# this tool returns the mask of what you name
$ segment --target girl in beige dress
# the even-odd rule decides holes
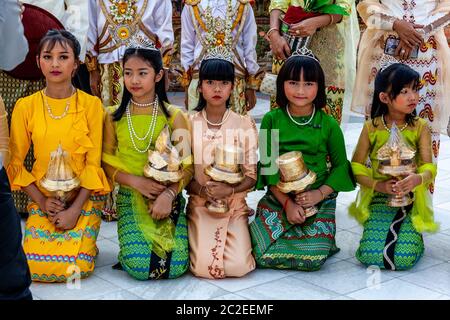
[[[251,244],[248,226],[248,217],[249,209],[245,199],[248,192],[254,187],[256,180],[256,168],[257,130],[252,117],[239,115],[229,109],[229,98],[233,89],[234,79],[234,67],[228,60],[213,58],[202,61],[200,69],[198,90],[200,94],[200,98],[196,113],[190,117],[192,132],[192,146],[194,158],[194,179],[187,188],[190,195],[187,211],[190,251],[190,268],[193,274],[200,277],[216,279],[228,277],[240,277],[255,269],[255,261],[251,252]],[[233,185],[213,181],[204,173],[205,169],[214,162],[213,152],[217,144],[232,144],[243,149],[243,160],[240,165],[244,178],[243,182]],[[206,206],[206,201],[225,200],[230,209],[225,213],[217,213],[209,211]]]

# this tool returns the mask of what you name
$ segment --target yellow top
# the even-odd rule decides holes
[[[9,156],[9,151],[8,147],[9,135],[8,128],[7,113],[5,109],[5,106],[1,97],[0,98],[0,158],[0,168],[2,164],[2,161],[5,166],[8,164]]]
[[[78,90],[70,99],[70,104],[66,116],[58,120],[53,118],[64,115],[68,99],[55,99],[45,96],[42,91],[18,100],[15,106],[12,116],[10,141],[9,145],[11,154],[11,159],[7,171],[12,190],[18,190],[29,185],[34,182],[45,195],[49,194],[40,186],[39,182],[46,172],[50,158],[50,153],[56,150],[60,142],[64,150],[69,153],[70,163],[74,171],[80,179],[83,188],[97,192],[106,193],[111,190],[107,179],[100,165],[102,148],[103,109],[100,99]],[[23,163],[32,142],[33,143],[35,160],[31,173],[27,171]],[[51,115],[47,109],[51,108]]]

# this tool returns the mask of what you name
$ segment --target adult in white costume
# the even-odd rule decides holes
[[[257,62],[256,46],[257,42],[257,26],[253,10],[248,0],[186,0],[181,17],[181,63],[184,70],[183,85],[187,88],[188,94],[187,108],[192,111],[197,105],[199,96],[197,90],[199,65],[206,53],[206,47],[212,41],[210,46],[223,45],[233,51],[236,77],[230,103],[232,110],[240,114],[245,114],[256,105],[255,91],[259,89],[260,81],[259,66]],[[231,43],[226,43],[229,38]],[[212,35],[213,39],[207,37]]]
[[[147,0],[89,0],[89,20],[88,43],[86,64],[90,73],[90,81],[92,93],[100,97],[105,106],[117,105],[121,101],[123,89],[123,79],[121,61],[128,43],[134,36],[139,35],[152,41],[160,48],[163,58],[163,63],[165,68],[169,67],[174,39],[172,24],[172,4],[170,0],[151,1]]]
[[[384,46],[387,38],[391,36],[400,37],[400,44],[396,51],[397,59],[420,73],[420,100],[416,110],[419,117],[426,119],[432,132],[433,161],[437,162],[440,140],[440,133],[445,131],[449,117],[450,107],[450,51],[443,28],[449,21],[445,22],[446,18],[440,19],[450,12],[450,0],[424,0],[420,1],[408,0],[364,0],[358,4],[357,10],[368,27],[362,37],[359,50],[357,76],[352,105],[352,110],[366,115],[370,115],[375,75],[380,70],[380,61],[383,57]],[[418,58],[409,57],[413,47],[419,45]],[[436,24],[434,29],[426,27],[432,23]]]

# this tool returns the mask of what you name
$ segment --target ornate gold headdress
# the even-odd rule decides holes
[[[80,186],[80,180],[74,172],[70,164],[69,157],[69,153],[63,149],[61,143],[58,146],[57,150],[50,153],[50,159],[47,171],[44,177],[39,181],[42,187],[63,201],[71,201],[74,195],[73,191]]]
[[[379,161],[386,161],[392,166],[398,166],[406,160],[411,160],[411,162],[414,157],[416,152],[412,147],[407,144],[401,135],[400,132],[394,121],[390,130],[390,135],[388,141],[379,149],[377,153],[377,157]]]
[[[180,181],[183,175],[181,168],[181,161],[180,155],[176,148],[171,141],[171,136],[168,125],[166,125],[156,140],[155,145],[155,150],[149,150],[148,162],[144,168],[144,175],[164,184],[174,183]]]
[[[203,46],[207,51],[202,60],[217,59],[221,59],[233,63],[234,58],[233,49],[232,24],[234,14],[231,0],[228,0],[227,5],[227,11],[225,19],[218,17],[214,18],[212,15],[212,9],[208,6],[205,10],[203,15],[207,32],[205,36]]]

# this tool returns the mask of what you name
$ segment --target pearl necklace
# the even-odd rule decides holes
[[[226,111],[226,115],[224,116],[223,117],[222,121],[218,123],[214,123],[208,120],[206,114],[205,110],[203,109],[201,112],[204,119],[209,125],[216,126],[220,126],[224,124],[227,120],[231,112],[228,110]]]
[[[44,91],[43,100],[45,104],[49,115],[52,119],[57,120],[63,119],[65,116],[66,118],[70,105],[71,96],[75,93],[76,90],[73,86],[72,88],[72,92],[70,96],[68,98],[64,112],[61,115],[57,116],[53,114],[50,106],[46,98],[47,97],[47,93],[46,92],[47,88],[44,89]]]
[[[387,131],[390,133],[391,131],[392,130],[388,128],[384,118],[384,115],[381,116],[382,123],[384,127],[386,130]],[[398,130],[403,131],[408,125],[407,121],[404,126]]]
[[[148,107],[153,106],[158,103],[158,99],[156,96],[155,99],[153,102],[145,103],[143,103],[143,104],[135,102],[132,98],[131,101],[135,106],[140,107]]]
[[[315,108],[313,105],[313,111],[311,115],[311,116],[308,121],[301,123],[300,123],[293,119],[293,118],[289,110],[289,106],[286,107],[286,108],[288,115],[292,121],[296,124],[300,126],[304,126],[310,123],[312,120],[315,114]]]
[[[152,118],[149,125],[148,130],[144,137],[139,137],[136,133],[132,123],[130,107],[130,102],[126,108],[126,113],[128,128],[129,133],[132,144],[135,150],[140,153],[144,153],[148,151],[152,142],[156,125],[157,115],[159,107],[158,99],[156,97],[155,103],[152,110]],[[149,141],[145,149],[141,149],[136,146],[135,138],[140,141],[143,141],[147,139],[150,134]]]

